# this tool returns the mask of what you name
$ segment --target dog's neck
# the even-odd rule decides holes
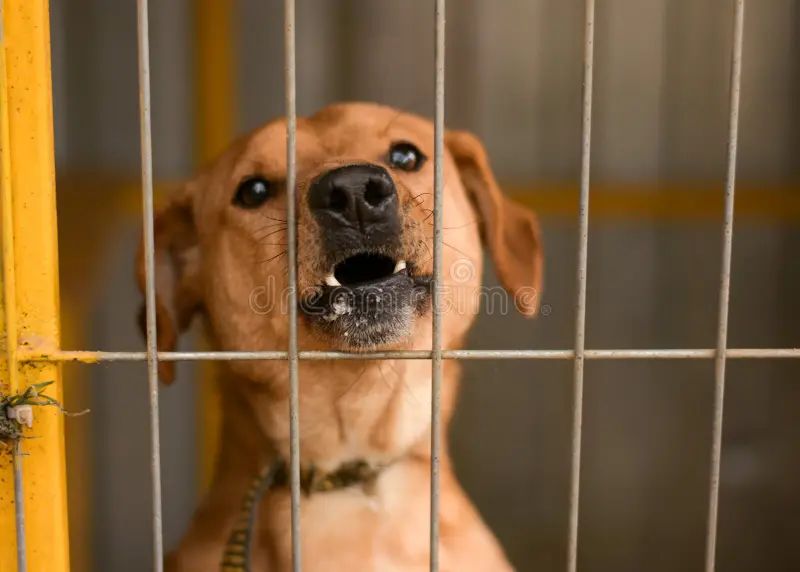
[[[431,366],[428,360],[348,361],[335,362],[300,362],[300,407],[299,413],[301,462],[303,466],[329,471],[354,460],[362,460],[372,464],[391,463],[408,455],[425,456],[429,455],[431,395]],[[263,439],[252,440],[272,455],[285,459],[289,458],[288,369],[275,367],[273,378],[266,383],[247,382],[227,376],[223,381],[223,387],[233,388],[241,395],[234,406],[228,399],[224,413],[226,417],[242,415],[241,404],[247,404],[251,418],[249,432],[246,428],[243,433],[258,432]],[[446,363],[443,385],[443,420],[448,421],[455,393],[456,363]]]

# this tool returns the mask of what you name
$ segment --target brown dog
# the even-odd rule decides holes
[[[297,123],[297,172],[299,348],[356,351],[386,349],[431,349],[430,291],[432,266],[433,130],[430,121],[382,106],[356,103],[331,106]],[[431,364],[429,360],[304,361],[299,364],[301,465],[324,475],[356,460],[380,469],[377,478],[302,497],[302,559],[306,570],[343,571],[428,570]],[[155,220],[158,345],[163,352],[174,349],[178,335],[197,311],[204,315],[214,345],[221,350],[266,350],[287,348],[286,175],[286,123],[281,118],[239,140],[213,164],[173,196]],[[482,266],[481,237],[491,255],[500,279],[519,311],[530,316],[536,312],[542,267],[539,231],[534,216],[501,195],[480,142],[467,132],[447,132],[444,169],[443,334],[445,348],[459,348],[479,309]],[[253,478],[266,463],[289,456],[288,367],[285,361],[228,361],[219,380],[224,398],[221,449],[212,486],[179,547],[168,559],[169,571],[216,571],[243,498]],[[459,486],[445,450],[441,466],[440,561],[441,571],[499,571],[511,569],[499,546]],[[290,569],[289,492],[283,485],[270,491],[261,502],[253,551],[253,570],[281,571]],[[443,421],[449,421],[456,396],[459,364],[444,362]],[[172,364],[161,362],[160,374],[167,383],[173,379]],[[144,278],[140,255],[139,282]]]

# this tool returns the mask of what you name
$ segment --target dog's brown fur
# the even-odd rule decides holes
[[[428,360],[300,362],[300,436],[302,465],[331,470],[352,459],[391,463],[370,490],[354,487],[305,497],[302,503],[302,553],[305,570],[344,571],[427,570],[429,493],[431,364]],[[266,350],[287,348],[287,315],[278,298],[287,285],[286,262],[285,121],[279,118],[238,141],[214,163],[174,195],[156,219],[156,262],[158,349],[170,351],[195,312],[204,314],[214,346],[222,350]],[[482,266],[481,237],[489,250],[504,288],[516,296],[517,306],[526,316],[535,314],[542,267],[538,225],[533,215],[506,199],[497,186],[483,148],[475,137],[462,131],[446,133],[444,208],[444,341],[446,348],[458,348],[478,311]],[[433,130],[429,121],[382,106],[356,103],[331,106],[298,122],[297,142],[298,210],[298,292],[317,286],[328,271],[320,262],[320,231],[304,201],[309,182],[334,166],[356,162],[376,163],[389,169],[399,192],[405,256],[420,272],[431,273],[433,160],[415,174],[390,169],[385,160],[391,142],[411,141],[428,156],[433,157]],[[167,559],[169,571],[215,571],[247,486],[265,462],[289,455],[288,369],[285,361],[227,361],[219,380],[223,397],[221,447],[213,483],[179,548]],[[499,571],[511,569],[499,546],[459,486],[445,450],[441,467],[440,559],[442,571]],[[254,554],[254,570],[282,571],[290,569],[289,494],[285,488],[271,491],[261,503]],[[256,173],[281,184],[280,194],[257,210],[238,209],[230,202],[240,181]],[[429,309],[416,317],[404,341],[392,349],[430,349],[431,322]],[[454,409],[459,364],[445,361],[443,388],[443,431]],[[298,328],[300,349],[337,349],[336,340],[323,338],[301,317]],[[174,378],[171,363],[160,363],[162,380]],[[139,257],[139,284],[143,283],[143,263]]]

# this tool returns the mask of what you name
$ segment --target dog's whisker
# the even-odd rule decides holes
[[[255,228],[255,232],[258,232],[279,226],[286,227],[288,223],[284,222],[271,222],[273,223],[266,224],[256,229]]]
[[[431,193],[423,192],[409,198],[409,202],[412,203],[415,208],[417,208],[426,203],[427,201],[423,196],[431,196]]]
[[[285,250],[267,259],[261,260],[260,259],[259,263],[265,263],[263,264],[269,263],[273,261],[282,256],[287,254],[287,250]]]
[[[423,266],[433,259],[433,253],[430,245],[427,240],[421,240],[420,243],[424,246],[428,253],[428,257],[422,260],[417,263],[419,266]]]
[[[432,195],[432,193],[426,192],[419,193],[417,194],[413,194],[411,189],[405,185],[401,181],[397,181],[396,184],[399,190],[408,195],[408,198],[405,204],[411,204],[413,208],[418,208],[420,205],[425,203],[425,198],[419,199],[426,195]]]
[[[263,213],[259,212],[258,215],[261,217],[269,220],[278,222],[286,224],[288,220],[271,217]]]
[[[443,240],[442,244],[454,250],[466,258],[473,261],[473,257],[449,243]],[[431,240],[434,238],[431,236],[429,237],[425,237]]]
[[[427,241],[420,241],[420,242],[426,249],[430,257],[432,258],[433,255],[430,247]]]
[[[263,240],[269,237],[279,233],[285,232],[288,228],[284,227],[276,230],[274,230],[263,236],[256,236],[256,239],[259,241]]]
[[[398,110],[398,111],[388,122],[385,128],[382,130],[381,135],[384,136],[386,135],[391,127],[398,118],[402,116],[405,112],[401,110]]]
[[[473,257],[463,251],[463,250],[459,249],[445,241],[441,241],[445,246],[449,247],[457,252],[466,258],[473,261]]]
[[[461,229],[478,224],[482,221],[477,219],[475,220],[461,225],[446,227],[442,227],[442,230],[456,230]],[[433,223],[428,223],[429,226],[434,227]]]

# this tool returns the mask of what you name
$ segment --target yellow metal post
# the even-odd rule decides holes
[[[6,338],[6,355],[9,381],[21,390],[34,383],[54,381],[47,393],[60,401],[62,393],[59,365],[50,363],[16,364],[17,348],[51,351],[59,347],[59,317],[57,239],[50,60],[48,0],[4,0],[2,19],[2,68],[0,72],[1,130],[4,279],[4,319]],[[34,427],[25,434],[35,438],[23,441],[23,476],[28,570],[60,572],[69,570],[64,438],[62,415],[54,408],[36,409]],[[16,546],[5,539],[14,537],[8,515],[13,513],[11,482],[4,478],[0,483],[0,570],[16,571]],[[0,462],[0,471],[5,471],[5,462]]]
[[[195,125],[199,144],[196,154],[199,163],[205,163],[223,150],[230,142],[235,132],[236,114],[236,79],[234,53],[234,0],[197,0],[195,4],[195,88],[196,114]],[[206,491],[212,476],[214,463],[219,445],[218,436],[221,423],[219,389],[217,383],[219,364],[207,362],[201,366],[202,381],[198,403],[198,417],[200,421],[198,429],[198,444],[201,480],[200,484],[201,492]]]
[[[195,29],[195,63],[196,133],[199,144],[196,155],[200,163],[204,163],[218,154],[229,144],[236,128],[236,91],[234,18],[235,14],[234,0],[196,0],[194,17]]]

